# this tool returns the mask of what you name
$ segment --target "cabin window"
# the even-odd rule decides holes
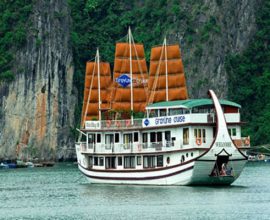
[[[171,138],[171,131],[165,131],[165,135],[166,145],[168,148],[170,146]]]
[[[183,144],[185,145],[189,144],[189,128],[183,128]]]
[[[91,133],[92,134],[88,134],[88,143],[90,144],[95,142],[95,134]]]
[[[138,132],[135,132],[134,135],[134,142],[138,142]]]
[[[137,165],[141,165],[141,156],[137,156]]]
[[[155,156],[144,156],[143,159],[143,167],[146,168],[154,168],[155,166]]]
[[[151,132],[150,135],[150,142],[162,142],[162,132]]]
[[[106,134],[105,137],[105,144],[110,144],[114,142],[113,139],[113,134]]]
[[[93,133],[89,134],[88,135],[88,148],[93,148],[93,147],[95,143],[95,134]]]
[[[101,134],[97,134],[97,143],[100,143],[101,141]]]
[[[158,110],[152,110],[154,109],[150,110],[149,118],[150,117],[158,117]]]
[[[118,166],[122,166],[122,157],[118,157]]]
[[[125,156],[124,159],[124,168],[135,168],[135,156]]]
[[[236,128],[229,128],[228,131],[230,136],[236,136]]]
[[[150,142],[156,142],[156,133],[155,132],[151,132],[150,135]]]
[[[112,134],[105,134],[105,148],[107,149],[111,149],[114,143],[114,135]]]
[[[115,133],[115,143],[119,143],[119,133]]]
[[[98,157],[94,157],[94,165],[97,166],[98,166]]]
[[[163,167],[163,155],[158,155],[157,158],[157,167]]]
[[[148,133],[143,133],[142,136],[143,141],[142,139],[143,144],[144,143],[147,143],[148,141]]]
[[[115,169],[116,168],[115,164],[116,160],[116,157],[105,157],[105,168],[108,169]]]
[[[129,134],[124,134],[123,137],[124,148],[126,149],[130,149],[132,141],[132,133],[127,133]]]
[[[169,111],[169,115],[178,115],[183,114],[183,109],[179,109],[178,108],[174,109],[170,109]]]
[[[193,152],[191,152],[191,157],[193,157]]]
[[[166,109],[160,109],[160,116],[166,116]]]
[[[104,166],[104,158],[103,157],[99,157],[99,166]]]
[[[200,142],[201,140],[200,144],[201,142],[206,143],[206,133],[205,129],[194,129],[194,137],[196,142],[198,138]]]
[[[158,132],[156,133],[157,135],[157,142],[162,142],[162,132]]]

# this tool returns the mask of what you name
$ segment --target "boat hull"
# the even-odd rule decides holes
[[[85,175],[90,183],[115,184],[121,184],[144,185],[230,185],[238,178],[242,171],[247,160],[242,159],[229,161],[232,168],[233,166],[233,171],[232,175],[226,176],[211,176],[212,171],[216,161],[214,160],[205,161],[198,158],[195,158],[194,160],[181,164],[175,166],[162,168],[163,169],[141,170],[124,171],[118,170],[98,170],[84,167],[83,164],[78,163],[79,170]]]

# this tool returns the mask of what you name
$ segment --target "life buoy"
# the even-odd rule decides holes
[[[247,145],[250,145],[250,138],[248,137],[246,137],[244,142],[246,146]]]
[[[202,143],[201,138],[196,138],[196,143],[199,147]]]
[[[138,144],[138,151],[141,152],[142,148],[141,144]]]
[[[130,120],[126,120],[126,127],[129,127],[131,123]]]
[[[111,121],[109,120],[106,121],[106,126],[109,128],[111,125]]]

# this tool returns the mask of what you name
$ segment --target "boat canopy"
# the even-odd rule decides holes
[[[160,102],[149,105],[145,108],[148,110],[153,109],[157,109],[176,108],[186,108],[190,109],[196,107],[209,105],[213,105],[213,101],[210,99],[187,99],[189,100],[184,100],[168,101]],[[229,106],[239,108],[242,106],[234,102],[226,100],[221,100],[223,99],[219,100],[220,104],[224,106]]]

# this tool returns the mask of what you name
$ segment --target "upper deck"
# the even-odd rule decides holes
[[[132,122],[130,119],[124,120],[112,120],[90,121],[85,122],[85,130],[121,130],[125,129],[129,130],[138,129],[149,129],[159,127],[174,126],[178,126],[190,124],[212,124],[216,122],[216,117],[214,108],[213,103],[211,99],[193,99],[189,100],[184,100],[164,102],[155,103],[146,107],[146,117],[142,119],[134,119]],[[225,100],[219,100],[224,112],[225,118],[227,123],[235,124],[240,123],[240,114],[239,109],[241,106],[233,102]]]

